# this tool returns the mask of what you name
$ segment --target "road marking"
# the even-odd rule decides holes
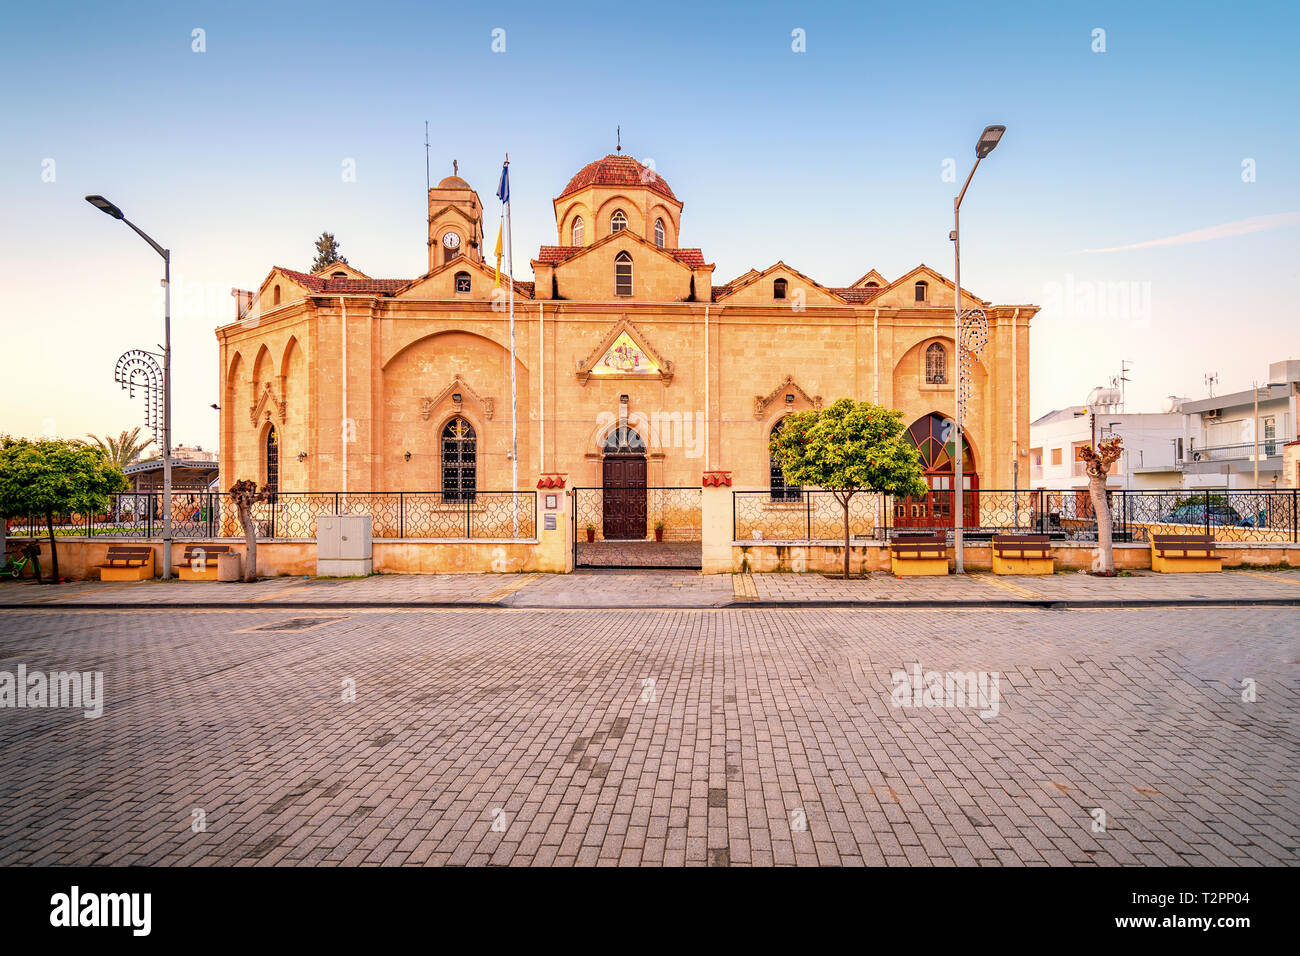
[[[275,590],[270,593],[250,598],[250,602],[264,602],[274,600],[286,594],[294,594],[312,590],[312,585],[295,585],[285,587]]]
[[[1046,595],[1007,581],[1000,579],[996,576],[986,575],[973,575],[973,579],[1026,599],[1037,600],[1046,599]]]
[[[34,605],[74,599],[87,595],[92,595],[106,592],[138,587],[148,582],[142,581],[136,581],[101,587],[73,593],[58,594],[41,598],[37,598],[25,603]]]
[[[539,575],[535,573],[523,574],[517,579],[485,595],[478,600],[482,603],[498,603],[505,598],[531,584]]]
[[[1241,570],[1231,570],[1230,573],[1247,575],[1272,581],[1279,581],[1296,586],[1300,586],[1300,579],[1294,579],[1282,576],[1275,573],[1270,573],[1256,572]]]

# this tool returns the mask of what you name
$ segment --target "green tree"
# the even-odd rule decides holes
[[[328,232],[322,232],[321,236],[315,242],[316,257],[309,271],[315,273],[335,263],[348,264],[348,260],[340,254],[339,245],[334,235]]]
[[[152,439],[139,440],[140,427],[135,427],[130,432],[122,431],[116,439],[110,436],[101,438],[92,434],[88,435],[96,447],[103,449],[111,462],[122,469],[138,460],[145,449],[152,443]]]
[[[104,450],[78,441],[52,440],[32,441],[0,435],[0,518],[6,519],[41,515],[45,516],[51,547],[52,583],[58,583],[59,573],[53,519],[55,513],[100,513],[108,509],[112,495],[125,489],[127,481],[120,468],[110,460]]]
[[[874,404],[842,398],[822,410],[797,413],[789,416],[770,441],[770,451],[790,485],[829,489],[844,511],[844,578],[850,575],[850,543],[849,502],[856,493],[864,491],[903,496],[921,496],[929,493],[916,448],[906,440],[902,412]]]

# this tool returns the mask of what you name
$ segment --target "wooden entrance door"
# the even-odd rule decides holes
[[[950,439],[951,426],[948,419],[933,413],[914,422],[906,434],[906,440],[916,448],[930,491],[924,498],[896,498],[894,506],[894,526],[902,528],[942,529],[954,527],[953,507],[954,491],[954,444]],[[963,435],[964,463],[963,486],[963,527],[968,528],[978,527],[978,476],[969,443]]]
[[[603,537],[608,540],[644,540],[647,536],[647,461],[643,455],[605,456],[603,460],[603,504],[602,509]]]

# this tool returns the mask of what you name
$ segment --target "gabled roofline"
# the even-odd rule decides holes
[[[466,256],[458,256],[437,266],[423,275],[412,280],[392,293],[391,298],[399,298],[412,288],[429,279],[454,268],[463,270],[468,266],[475,267],[484,275],[495,280],[496,271],[494,264],[490,265],[485,261],[477,261]],[[512,278],[503,269],[501,273],[502,279],[513,283],[516,295],[522,294],[527,298],[532,298],[531,293],[521,290],[521,282]]]
[[[779,269],[793,274],[834,299],[845,304],[850,304],[847,299],[803,273],[793,267],[786,264],[781,259],[777,262],[747,279],[738,285],[732,286],[729,291],[714,301],[720,301],[731,296],[768,276],[774,271]]]
[[[537,258],[532,259],[531,264],[536,272],[536,266],[543,265],[555,268],[565,265],[593,251],[606,244],[616,240],[621,236],[633,239],[645,247],[659,254],[688,271],[693,272],[697,269],[714,269],[716,264],[706,262],[698,267],[691,266],[674,256],[670,250],[661,248],[650,240],[627,228],[604,236],[589,245],[581,247],[579,251],[559,262],[547,263]]]
[[[955,291],[955,284],[945,276],[925,264],[922,263],[883,288],[878,295],[882,295],[887,291],[903,285],[920,273],[924,273],[935,278],[950,289]],[[964,300],[968,300],[982,308],[992,308],[992,302],[976,296],[964,287],[961,293]]]

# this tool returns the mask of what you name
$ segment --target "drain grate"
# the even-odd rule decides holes
[[[290,618],[251,628],[248,630],[260,632],[283,632],[302,631],[346,620],[346,617],[308,617]]]

